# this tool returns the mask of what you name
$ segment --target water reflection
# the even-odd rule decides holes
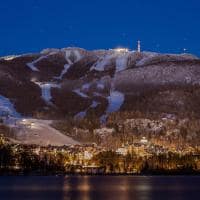
[[[152,187],[151,178],[149,177],[143,177],[143,180],[141,180],[136,184],[135,189],[136,190],[134,190],[136,194],[137,194],[135,198],[139,200],[149,200],[152,195],[151,193]]]
[[[63,190],[63,200],[70,200],[70,194],[71,188],[69,180],[70,180],[67,176],[64,178],[62,192]]]
[[[124,200],[158,200],[173,199],[177,200],[198,199],[200,192],[200,177],[152,177],[138,176],[134,177],[128,176],[68,176],[64,177],[0,177],[0,199],[4,199],[8,200],[12,199],[29,200],[47,200],[55,199],[58,200],[88,200],[93,199],[97,200],[100,199],[107,200],[105,199]]]
[[[82,180],[83,182],[84,183],[80,185],[78,189],[78,190],[82,191],[82,196],[81,196],[83,200],[89,200],[90,198],[90,194],[89,194],[92,189],[91,189],[89,180],[88,176],[84,176]]]
[[[64,195],[63,199],[81,199],[85,200],[94,199],[104,199],[127,200],[131,199],[136,200],[167,199],[191,199],[191,190],[194,197],[200,192],[199,188],[200,178],[193,177],[153,177],[147,176],[139,177],[120,176],[112,177],[114,176],[98,177],[99,176],[90,177],[86,176],[82,177],[66,177],[64,183]],[[188,183],[193,182],[196,181],[199,183],[192,186]]]

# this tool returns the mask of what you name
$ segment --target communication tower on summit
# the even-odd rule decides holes
[[[137,47],[137,52],[141,52],[141,44],[140,40],[138,40]]]

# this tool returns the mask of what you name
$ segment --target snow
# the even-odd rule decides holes
[[[96,96],[101,96],[103,95],[97,92],[94,92],[93,95]]]
[[[143,55],[144,57],[136,63],[136,66],[141,66],[145,64],[149,61],[156,56],[160,55],[158,53],[150,52],[144,52]]]
[[[116,72],[126,69],[128,60],[128,58],[131,52],[130,52],[126,49],[115,49],[107,51],[105,55],[99,57],[98,61],[92,66],[90,70],[92,70],[94,69],[98,71],[104,71],[106,66],[109,66],[114,61],[116,65]]]
[[[72,56],[76,57],[75,58],[74,62],[75,62],[79,61],[82,57],[79,51],[75,49],[69,49],[65,50],[65,56],[66,60],[70,63],[68,64],[72,64],[72,60],[71,62],[70,58]]]
[[[35,82],[33,82],[40,86],[42,93],[42,97],[47,103],[51,103],[52,96],[51,95],[51,88],[60,88],[60,85],[58,84],[52,83],[48,82],[50,83]]]
[[[97,105],[99,105],[99,102],[93,101],[91,105],[85,110],[80,112],[74,116],[74,118],[78,118],[81,119],[85,117],[86,117],[87,112],[89,108],[96,108]]]
[[[81,119],[85,117],[89,108],[96,108],[97,106],[98,104],[99,106],[99,102],[93,101],[91,105],[85,110],[80,112],[73,117],[77,118],[81,118]],[[88,98],[89,96],[84,93],[79,90],[81,89],[77,89],[73,91],[75,92],[75,93],[84,98]],[[83,91],[85,88],[85,90],[89,89],[90,85],[90,83],[86,83],[82,85],[82,86]]]
[[[42,97],[45,101],[49,102],[52,98],[51,93],[51,85],[48,83],[44,84],[42,84],[40,85],[42,92]]]
[[[111,64],[111,60],[115,57],[115,54],[109,54],[107,55],[106,55],[100,58],[90,69],[90,70],[94,70],[92,69],[99,71],[104,71],[105,67],[110,64]]]
[[[73,63],[70,58],[70,57],[73,53],[75,57],[75,61],[73,62],[76,62],[82,58],[82,57],[79,52],[78,50],[65,50],[65,58],[68,63],[69,64],[65,64],[64,67],[64,68],[61,72],[60,76],[54,78],[57,79],[62,79],[65,74],[66,74],[68,70],[71,66]]]
[[[90,83],[86,83],[82,85],[82,89],[84,90],[88,90],[90,87]]]
[[[71,66],[73,63],[70,58],[70,57],[74,52],[75,57],[75,61],[73,62],[76,62],[81,59],[82,56],[80,54],[78,50],[65,50],[65,58],[68,63],[69,64],[65,64],[64,67],[63,71],[62,69],[60,76],[58,77],[54,77],[57,79],[62,79],[65,74],[66,74],[68,70]]]
[[[0,116],[8,116],[18,118],[22,117],[21,116],[21,114],[20,114],[15,110],[14,106],[10,101],[9,99],[1,95],[0,96]]]
[[[143,58],[136,63],[136,66],[142,66],[149,63],[150,62],[154,59],[154,58],[158,60],[158,61],[161,60],[164,62],[165,61],[176,61],[193,60],[198,59],[198,57],[188,54],[162,54],[154,52],[143,52],[141,53],[143,57]]]
[[[104,89],[104,85],[102,83],[98,83],[97,86],[98,89],[102,89],[103,90]]]
[[[36,60],[32,62],[28,63],[27,64],[28,67],[33,71],[39,71],[37,67],[35,65],[36,63],[48,57],[46,56],[42,56],[40,57]]]
[[[89,107],[94,108],[96,108],[98,104],[99,106],[100,103],[99,102],[93,101],[92,105]]]
[[[116,58],[116,72],[122,71],[123,70],[127,68],[128,58],[129,54],[125,54]]]
[[[21,55],[8,55],[10,56],[5,56],[0,58],[3,59],[7,61],[13,60],[14,59],[20,56]]]
[[[76,56],[76,62],[80,60],[82,57],[78,50],[75,50],[74,53]]]
[[[122,105],[124,101],[124,94],[118,91],[114,91],[110,93],[110,96],[108,96],[108,102],[109,104],[107,109],[107,113],[115,112],[119,110]]]
[[[61,73],[60,78],[61,80],[62,78],[67,72],[71,65],[70,64],[66,64],[65,63],[64,68]]]
[[[55,54],[60,52],[60,50],[55,48],[45,48],[47,49],[43,49],[41,52],[41,54],[51,54],[49,55]]]
[[[84,98],[89,98],[87,97],[89,96],[84,93],[79,90],[81,89],[78,89],[74,90],[75,93]]]
[[[70,61],[71,51],[66,51],[65,54],[65,58],[69,65],[73,64],[71,60]]]
[[[132,56],[133,59],[135,59],[138,57],[134,58],[137,53],[137,52],[124,49],[111,49],[113,50],[105,51],[104,51],[102,55],[100,53],[98,61],[92,66],[91,70],[94,69],[98,71],[104,71],[105,67],[106,66],[110,64],[114,59],[116,66],[116,72],[126,69],[128,62],[128,58]],[[136,63],[138,63],[138,65],[144,65],[142,64],[148,61],[152,58],[160,54],[153,52],[143,52],[140,54],[144,57]]]
[[[25,119],[20,119],[16,122],[19,128],[16,129],[16,140],[19,141],[24,144],[35,144],[41,146],[47,146],[49,145],[58,146],[69,145],[67,146],[78,144],[80,144],[68,136],[66,136],[55,129],[51,126],[52,121],[50,120],[43,120],[35,119],[29,118],[31,119],[23,118]]]
[[[105,114],[100,117],[100,121],[103,122],[105,122],[107,117],[108,117],[108,113],[109,115],[110,113],[118,111],[123,104],[124,100],[124,94],[118,91],[111,91],[110,94],[111,95],[107,97],[108,101],[108,106],[106,110],[106,114]]]
[[[45,83],[40,85],[42,92],[42,97],[46,102],[50,102],[52,98],[51,93],[51,88],[59,88],[60,86],[56,84],[49,83]]]
[[[77,118],[81,119],[85,117],[87,112],[87,110],[83,111],[82,111],[75,115],[75,118]]]
[[[58,79],[62,79],[63,77],[67,72],[71,65],[70,64],[66,64],[65,63],[64,68],[61,72],[60,76],[54,78]]]

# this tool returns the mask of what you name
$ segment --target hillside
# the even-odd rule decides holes
[[[143,109],[151,103],[154,108],[154,104],[159,102],[155,109],[161,109],[166,105],[162,100],[164,96],[169,108],[176,110],[176,103],[179,109],[180,104],[183,109],[193,111],[197,114],[200,114],[195,104],[198,104],[198,89],[200,81],[200,60],[195,56],[184,54],[179,55],[167,54],[162,54],[146,52],[141,53],[122,50],[111,50],[87,51],[83,49],[73,48],[67,48],[65,49],[47,49],[38,54],[31,54],[14,57],[1,58],[0,63],[0,94],[11,101],[16,109],[21,115],[26,116],[49,118],[57,117],[62,118],[67,115],[74,116],[87,115],[91,110],[98,115],[108,114],[114,111],[132,109]],[[142,102],[147,100],[147,104]],[[136,105],[138,101],[140,105]],[[159,105],[161,101],[163,105]]]
[[[84,49],[76,48],[65,48],[63,49],[46,49],[37,54],[28,54],[17,56],[2,57],[0,60],[0,114],[7,124],[10,118],[33,118],[47,120],[64,120],[68,118],[80,119],[87,118],[97,119],[102,123],[106,123],[109,116],[114,113],[140,112],[144,118],[158,118],[163,115],[172,115],[180,119],[191,117],[198,119],[200,115],[200,58],[189,54],[163,54],[151,52],[135,52],[124,49],[102,50],[88,51]]]

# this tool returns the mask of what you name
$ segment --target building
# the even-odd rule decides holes
[[[142,137],[142,139],[140,141],[141,144],[146,145],[148,143],[148,139],[147,141],[146,137]]]
[[[128,154],[128,148],[122,147],[121,147],[117,149],[116,152],[116,153],[124,156]]]

